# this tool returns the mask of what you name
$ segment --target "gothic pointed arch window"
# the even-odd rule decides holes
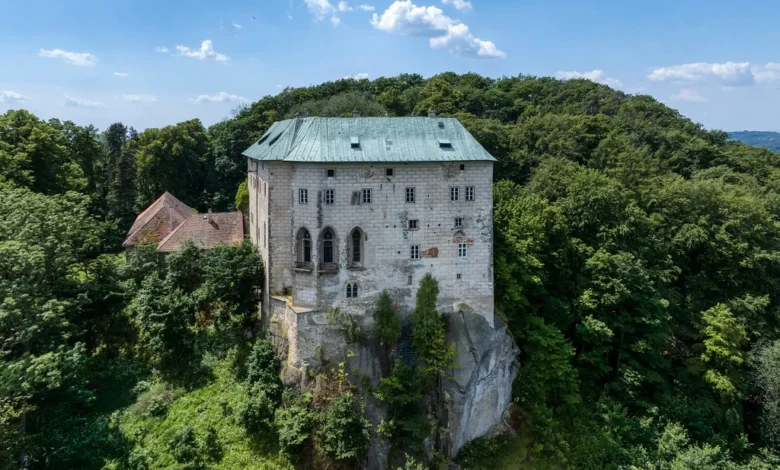
[[[335,271],[338,267],[338,260],[336,236],[332,229],[326,228],[321,232],[320,239],[320,269],[324,271]]]
[[[348,242],[349,242],[349,260],[351,266],[362,266],[364,259],[364,255],[363,242],[364,236],[362,231],[356,227],[351,231]]]
[[[312,258],[312,243],[309,231],[305,228],[300,228],[296,237],[296,267],[303,268],[307,268],[311,266]]]

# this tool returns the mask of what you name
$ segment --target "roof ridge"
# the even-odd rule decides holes
[[[188,217],[174,229],[162,240],[158,243],[157,247],[158,251],[180,228],[184,226],[185,223],[193,217],[201,214],[192,214]]]

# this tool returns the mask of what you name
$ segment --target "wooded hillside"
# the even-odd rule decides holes
[[[158,468],[150,455],[165,455],[165,465],[184,465],[177,456],[208,436],[205,424],[191,433],[179,430],[192,393],[232,388],[231,359],[249,352],[241,333],[251,315],[251,300],[226,288],[224,273],[239,271],[237,282],[250,289],[258,280],[245,263],[257,256],[252,252],[178,256],[162,267],[140,257],[130,264],[115,254],[136,213],[167,189],[192,208],[223,210],[243,203],[246,162],[240,154],[276,120],[302,114],[330,116],[421,115],[434,108],[440,115],[457,117],[496,159],[494,212],[496,305],[520,347],[522,369],[514,386],[516,438],[483,439],[464,448],[460,459],[466,468],[687,469],[768,469],[780,466],[780,207],[780,154],[728,140],[726,132],[705,129],[649,96],[632,96],[589,81],[518,76],[500,79],[445,73],[427,79],[415,74],[372,80],[339,80],[263,98],[206,130],[198,119],[138,133],[117,122],[104,131],[53,120],[45,122],[22,110],[0,115],[0,389],[0,456],[8,469],[21,457],[33,468]],[[231,466],[263,457],[268,469],[300,464],[234,436],[235,428],[219,428],[213,433],[232,442],[223,452],[236,452]],[[166,396],[178,421],[151,417],[151,397]],[[289,414],[304,400],[288,398]],[[203,466],[227,466],[202,458]],[[203,272],[186,265],[204,262]]]

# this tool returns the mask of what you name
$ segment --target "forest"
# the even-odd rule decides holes
[[[334,366],[318,391],[302,394],[278,381],[279,362],[267,341],[255,333],[257,289],[262,283],[262,262],[250,243],[206,251],[190,246],[162,259],[152,248],[125,257],[120,242],[138,212],[167,190],[197,210],[246,208],[246,160],[240,154],[275,121],[300,114],[335,116],[425,115],[432,108],[440,115],[456,117],[495,158],[494,209],[496,309],[520,348],[520,372],[513,386],[512,433],[475,440],[462,449],[456,462],[464,469],[535,469],[766,470],[780,467],[780,154],[731,140],[726,132],[706,129],[647,95],[630,95],[593,82],[523,76],[494,78],[448,72],[428,78],[413,74],[370,80],[347,79],[284,91],[235,110],[232,116],[207,128],[198,119],[140,132],[119,122],[103,130],[11,109],[0,118],[0,468],[150,469],[155,468],[359,468],[367,440],[380,433],[393,437],[402,457],[395,469],[447,468],[447,463],[417,452],[421,434],[409,412],[431,369],[446,370],[446,348],[431,352],[427,368],[416,370],[398,365],[373,393],[398,419],[377,430],[362,415],[362,401],[343,367]],[[435,310],[435,280],[427,279],[415,315]],[[396,336],[393,317],[381,300],[374,315],[389,315],[384,336]],[[443,324],[435,322],[428,333],[437,339]],[[338,319],[352,335],[348,320]]]

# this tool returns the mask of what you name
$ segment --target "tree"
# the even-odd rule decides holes
[[[401,332],[401,326],[400,319],[393,304],[392,298],[385,288],[378,298],[376,307],[374,313],[375,327],[380,339],[383,343],[392,345],[400,338]]]
[[[447,343],[445,336],[446,329],[444,320],[438,312],[436,306],[439,290],[437,281],[429,272],[420,280],[420,286],[417,293],[416,306],[412,316],[412,332],[413,344],[418,357],[423,361],[422,376],[434,381],[437,386],[443,374],[453,367],[455,354],[454,345]]]
[[[323,450],[334,459],[344,461],[355,460],[363,456],[369,442],[371,425],[364,415],[363,405],[357,397],[350,392],[346,392],[335,397],[330,401],[322,416],[322,421],[317,432],[322,442]]]
[[[235,198],[235,208],[245,214],[249,212],[249,200],[248,181],[245,179],[239,186]]]

